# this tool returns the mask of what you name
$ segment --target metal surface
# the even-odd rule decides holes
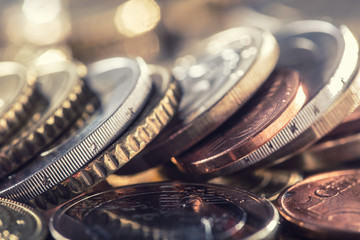
[[[71,201],[64,205],[55,213],[50,221],[50,230],[53,236],[57,239],[75,238],[80,239],[118,239],[122,238],[143,239],[267,239],[272,237],[277,226],[278,214],[271,203],[250,193],[241,190],[215,185],[179,183],[155,183],[130,186],[111,190],[90,195],[86,195]]]
[[[188,151],[172,159],[179,169],[190,174],[210,174],[213,176],[236,171],[241,164],[236,164],[238,160],[247,155],[266,143],[276,134],[285,127],[288,122],[298,113],[305,102],[306,98],[303,89],[300,85],[300,80],[297,72],[284,70],[280,70],[271,75],[267,81],[246,105],[236,113],[222,126],[216,131]],[[226,167],[226,171],[222,170]]]
[[[277,200],[278,209],[283,217],[288,221],[305,230],[306,235],[312,237],[328,239],[356,239],[360,237],[359,224],[359,200],[360,182],[359,178],[360,170],[356,169],[352,170],[338,171],[318,174],[308,178],[283,191]]]
[[[81,130],[72,135],[61,144],[43,153],[28,165],[20,170],[14,175],[12,175],[0,182],[0,195],[15,200],[26,202],[47,191],[66,179],[76,172],[90,161],[113,141],[126,129],[139,113],[146,101],[151,89],[151,81],[148,76],[147,68],[144,62],[140,58],[135,61],[125,58],[112,58],[97,62],[89,66],[89,75],[86,83],[97,96],[101,102],[101,106]]]

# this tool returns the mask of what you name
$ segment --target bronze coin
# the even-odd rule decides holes
[[[359,196],[360,188],[360,169],[349,170],[329,172],[315,175],[304,180],[283,191],[277,199],[277,203],[280,214],[287,220],[302,230],[308,237],[331,239],[347,239],[360,238],[360,200]]]
[[[248,103],[245,107],[241,109],[218,130],[188,151],[173,160],[180,170],[187,173],[212,175],[227,174],[254,164],[239,160],[264,144],[268,141],[286,125],[297,113],[301,108],[305,100],[305,96],[301,86],[299,76],[297,72],[288,70],[278,70],[272,74],[268,80]]]

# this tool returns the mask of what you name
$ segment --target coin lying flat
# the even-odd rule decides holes
[[[177,81],[171,78],[169,74],[164,68],[157,66],[151,66],[149,67],[153,83],[153,90],[145,107],[135,122],[129,127],[129,131],[126,132],[103,152],[79,171],[75,173],[57,186],[48,191],[33,202],[37,203],[49,201],[49,203],[58,205],[59,203],[87,190],[97,184],[116,171],[138,154],[147,144],[153,140],[172,118],[176,111],[180,97]]]
[[[31,112],[31,107],[37,98],[37,93],[35,87],[35,80],[27,75],[26,67],[14,62],[0,62],[0,133],[0,144],[2,144],[8,139],[9,135],[14,133],[19,126],[23,123]]]
[[[0,198],[0,239],[19,240],[33,240],[44,239],[47,235],[47,227],[42,218],[41,215],[31,208],[24,204],[18,203],[14,201],[2,198]]]
[[[254,165],[260,161],[264,164],[282,160],[289,157],[322,137],[339,123],[359,105],[359,77],[355,77],[358,67],[358,45],[355,38],[346,26],[337,27],[329,23],[320,21],[300,21],[291,23],[283,27],[277,36],[281,50],[278,66],[292,68],[298,70],[302,78],[302,83],[306,94],[308,98],[307,102],[297,115],[288,123],[286,127],[274,136],[268,143],[263,145],[248,155],[238,160],[242,165],[243,168]]]
[[[112,58],[97,62],[89,66],[89,74],[86,83],[89,87],[97,96],[102,104],[87,122],[84,128],[72,135],[61,144],[41,154],[29,164],[22,168],[17,173],[2,180],[0,184],[0,195],[23,202],[30,200],[52,188],[57,184],[65,180],[90,161],[120,135],[129,125],[139,113],[150,93],[151,87],[151,80],[149,79],[146,65],[141,59],[133,60],[125,58]]]
[[[155,160],[153,165],[177,155],[187,149],[206,136],[219,126],[247,101],[270,74],[278,58],[278,47],[276,41],[270,33],[256,28],[240,27],[221,32],[199,43],[195,49],[188,50],[189,54],[177,60],[173,70],[173,74],[180,84],[183,94],[179,109],[172,122],[149,147],[134,160],[150,163]]]
[[[196,175],[205,174],[213,176],[233,172],[244,167],[242,163],[238,161],[264,144],[271,138],[286,126],[286,125],[300,110],[306,99],[304,92],[300,84],[299,76],[297,72],[285,70],[280,70],[274,72],[249,102],[227,121],[216,131],[186,152],[172,159],[179,169],[187,173]]]
[[[360,223],[359,212],[360,214],[359,201],[360,182],[359,178],[360,170],[356,169],[352,170],[337,171],[319,174],[310,177],[298,183],[282,192],[277,201],[278,208],[282,216],[288,221],[303,230],[305,234],[312,237],[328,239],[358,239],[360,235],[359,225]]]
[[[62,206],[52,217],[49,224],[51,233],[55,239],[119,239],[123,238],[132,239],[265,239],[273,237],[277,227],[278,214],[271,203],[252,194],[241,190],[216,185],[177,183],[155,183],[130,186],[84,196],[71,201]]]
[[[8,144],[0,149],[0,178],[10,173],[33,157],[48,145],[66,129],[81,113],[85,104],[88,92],[84,83],[79,77],[77,73],[77,69],[75,65],[69,62],[57,62],[44,65],[40,67],[36,68],[37,83],[39,92],[45,99],[44,104],[37,106],[38,110],[33,114],[38,116],[35,121],[29,121],[12,139]]]

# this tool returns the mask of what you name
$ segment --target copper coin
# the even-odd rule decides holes
[[[360,190],[360,169],[349,170],[329,172],[315,175],[304,180],[283,191],[277,199],[277,204],[281,215],[288,221],[303,230],[304,234],[310,237],[339,239],[360,238],[360,200],[359,196]]]
[[[243,160],[239,160],[267,142],[289,122],[297,113],[301,108],[305,100],[305,96],[301,86],[298,73],[294,71],[286,70],[278,70],[273,73],[268,80],[248,103],[245,107],[241,109],[219,129],[201,142],[188,151],[173,160],[180,170],[188,173],[197,174],[209,174],[213,175],[226,174],[244,168]],[[251,164],[247,162],[246,165]]]

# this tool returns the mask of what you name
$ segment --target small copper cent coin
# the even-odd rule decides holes
[[[273,73],[267,81],[251,100],[221,127],[215,132],[186,152],[173,160],[181,171],[192,174],[205,174],[218,175],[230,173],[243,168],[250,163],[242,164],[247,160],[242,158],[267,142],[278,132],[285,127],[288,122],[294,117],[304,104],[306,98],[300,83],[298,72],[287,70],[278,70]]]
[[[285,219],[301,229],[309,237],[329,239],[360,239],[360,200],[359,196],[360,190],[360,169],[354,169],[352,170],[336,171],[323,173],[312,176],[290,187],[282,192],[277,200],[277,205],[280,213]]]

